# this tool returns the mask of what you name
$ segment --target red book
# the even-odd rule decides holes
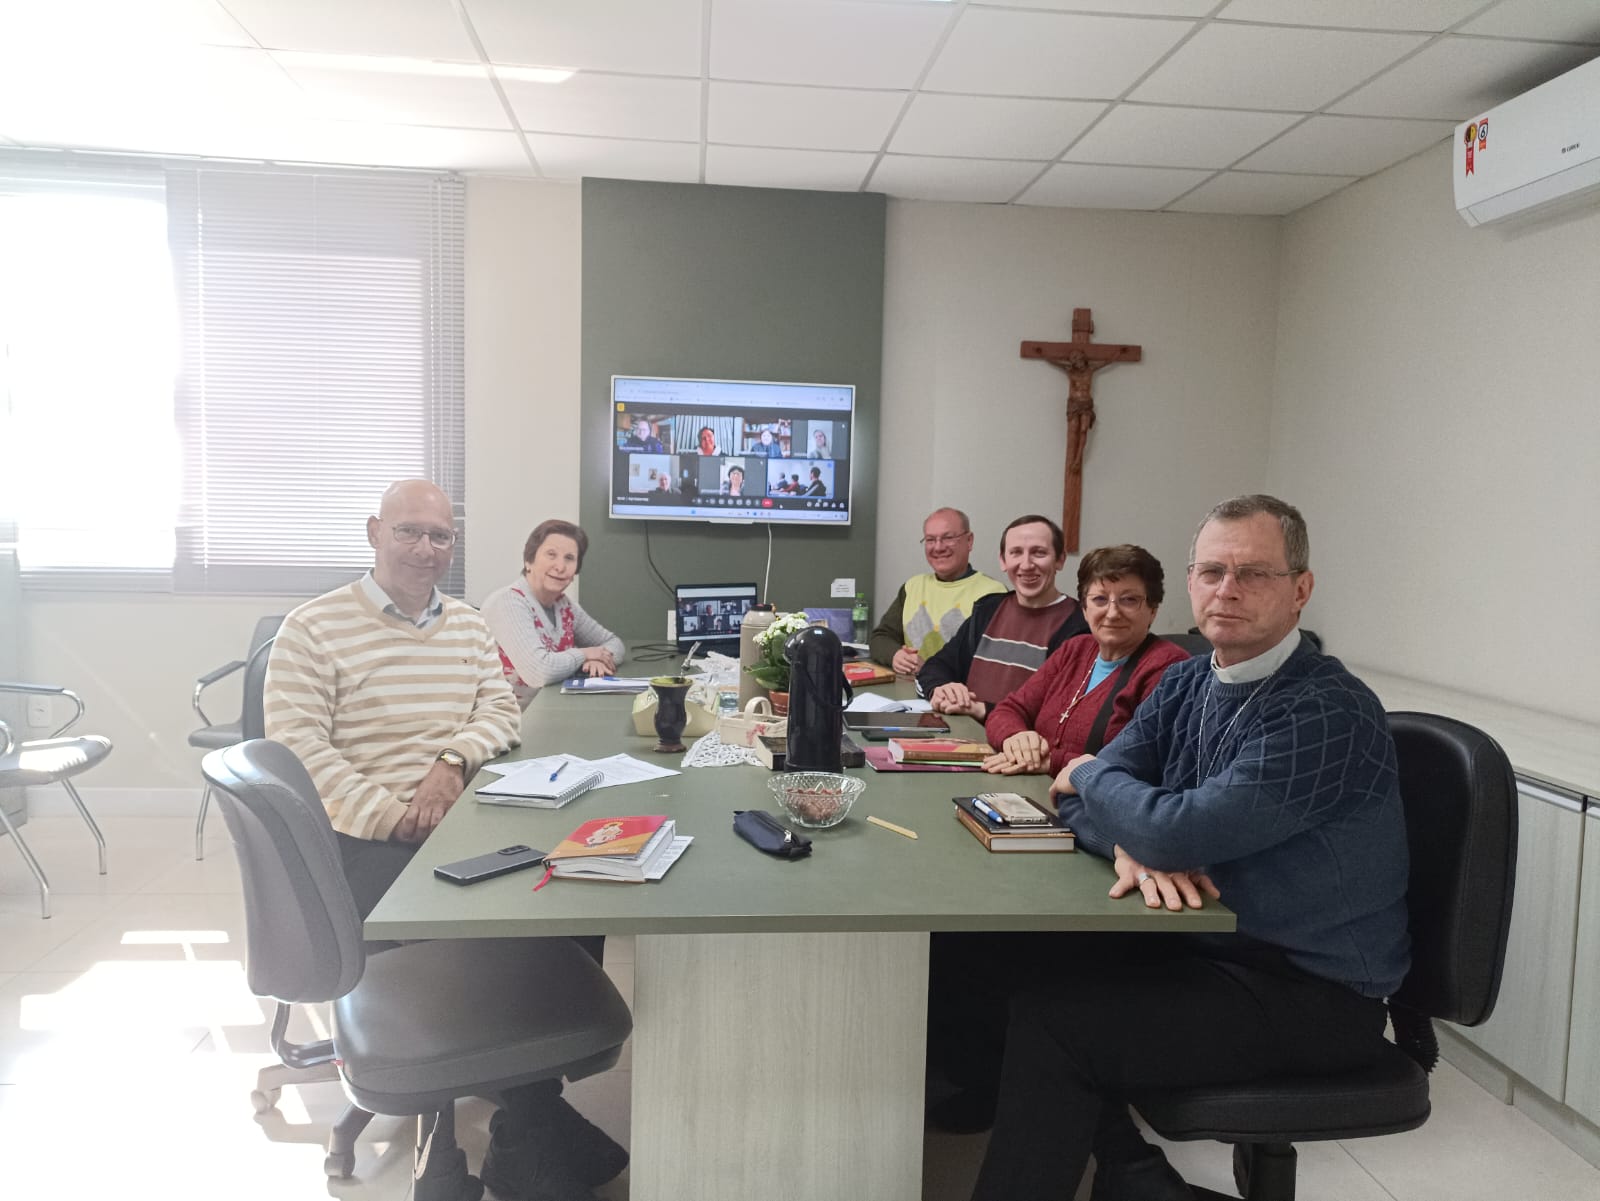
[[[555,876],[590,875],[629,880],[641,880],[657,856],[672,843],[674,823],[664,815],[599,818],[585,822],[551,851],[547,860]]]

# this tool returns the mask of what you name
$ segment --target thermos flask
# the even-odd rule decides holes
[[[790,665],[790,693],[786,761],[787,770],[840,772],[844,698],[847,687],[842,671],[843,655],[840,639],[824,625],[810,625],[788,638],[785,649]]]

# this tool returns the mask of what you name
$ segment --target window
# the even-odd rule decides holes
[[[173,560],[179,461],[172,400],[177,357],[177,327],[160,176],[145,183],[68,191],[0,185],[0,368],[0,510],[15,525],[19,565],[30,578],[71,586],[88,567],[129,586],[164,585]]]
[[[348,581],[371,565],[363,524],[387,483],[414,475],[434,479],[454,499],[459,530],[463,515],[462,188],[459,180],[417,174],[176,164],[158,173],[154,192],[68,201],[63,187],[48,195],[6,193],[8,160],[0,160],[0,199],[14,203],[0,223],[28,253],[33,275],[0,283],[0,339],[15,345],[0,378],[10,399],[5,472],[17,484],[10,498],[0,493],[0,518],[15,513],[23,578],[30,585],[128,586],[132,579],[186,592],[310,595]],[[459,550],[445,590],[460,592],[464,562]]]

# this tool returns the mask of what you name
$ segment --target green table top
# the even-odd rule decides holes
[[[1086,853],[990,853],[955,820],[951,797],[989,789],[1014,789],[1044,800],[1050,783],[1045,775],[1001,779],[979,773],[877,773],[866,767],[849,772],[866,778],[866,787],[847,820],[832,829],[806,831],[816,844],[811,857],[791,862],[761,854],[732,832],[733,811],[759,807],[783,816],[766,785],[773,773],[756,766],[688,769],[662,780],[589,791],[558,811],[477,804],[469,793],[456,804],[368,919],[364,930],[373,939],[568,935],[843,931],[1140,930],[1232,931],[1235,918],[1224,906],[1209,901],[1203,910],[1178,913],[1147,909],[1137,898],[1110,900],[1111,865]],[[589,818],[665,813],[695,842],[661,881],[641,885],[557,878],[535,894],[540,870],[530,870],[463,887],[433,877],[432,867],[518,843],[548,849]],[[654,741],[631,732],[631,695],[563,695],[553,686],[538,694],[524,718],[523,744],[511,758],[566,752],[593,759],[623,751],[676,769],[682,756],[655,756]],[[917,832],[916,841],[865,822],[873,814]],[[957,734],[979,737],[977,725],[963,718],[952,723]],[[647,674],[648,667],[623,664],[623,674]],[[889,691],[910,692],[903,682]]]

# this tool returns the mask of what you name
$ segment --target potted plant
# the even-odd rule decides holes
[[[758,661],[745,669],[769,692],[774,711],[786,715],[790,680],[790,665],[785,654],[785,645],[789,637],[809,624],[809,620],[804,613],[798,612],[781,616],[755,636],[759,654]]]

